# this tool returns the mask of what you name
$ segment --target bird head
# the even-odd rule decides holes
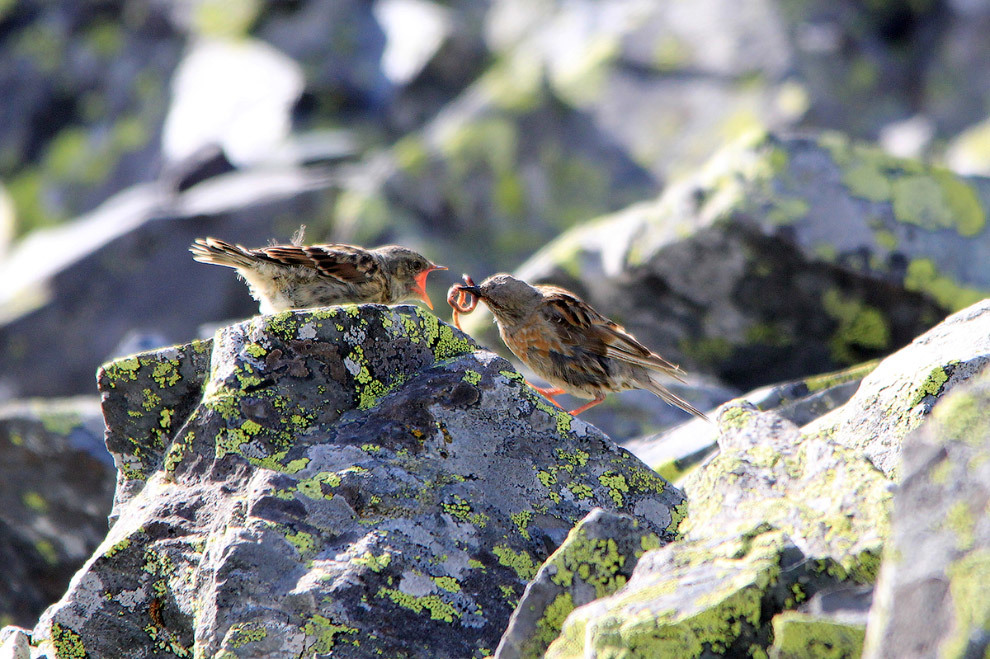
[[[499,322],[517,322],[523,320],[538,307],[538,303],[542,298],[542,293],[536,288],[521,280],[515,278],[510,275],[502,273],[491,276],[478,285],[474,286],[460,285],[460,289],[475,296],[486,303]]]
[[[433,306],[425,288],[428,274],[436,270],[447,270],[444,266],[435,265],[423,256],[413,250],[400,246],[390,245],[375,250],[380,254],[386,270],[392,277],[393,297],[397,300],[412,298],[420,298],[432,310]]]

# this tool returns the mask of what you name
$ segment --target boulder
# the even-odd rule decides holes
[[[0,405],[0,528],[0,552],[5,557],[0,566],[0,619],[20,625],[33,625],[42,611],[62,595],[73,575],[82,565],[106,534],[115,478],[112,459],[103,444],[104,426],[98,398],[87,397],[78,399],[15,401]]]
[[[990,294],[990,272],[969,265],[990,260],[990,237],[985,210],[990,201],[990,179],[963,178],[916,161],[892,158],[873,148],[832,137],[789,139],[754,135],[717,154],[697,176],[669,188],[660,197],[571,230],[549,244],[515,272],[525,279],[562,285],[575,291],[666,357],[690,371],[712,374],[742,390],[834,370],[891,353],[949,314]],[[471,331],[486,327],[484,313],[469,317]]]
[[[867,656],[927,656],[940,641],[957,650],[947,656],[965,656],[971,646],[977,656],[986,645],[985,595],[981,589],[980,541],[986,500],[984,462],[979,456],[985,436],[980,413],[990,355],[990,299],[959,312],[870,370],[848,402],[800,427],[782,415],[789,407],[763,412],[744,399],[720,408],[717,452],[681,479],[689,504],[681,540],[643,555],[624,588],[572,611],[546,653],[547,658],[629,653],[635,656],[684,657],[768,653],[775,658],[826,655],[857,657],[864,642],[868,610],[883,551],[886,584],[872,607]],[[890,535],[889,514],[894,480],[900,481],[902,523],[891,547],[883,548]],[[920,627],[916,622],[929,614],[938,624]],[[920,514],[922,521],[912,521],[907,512]],[[904,446],[904,468],[896,470]],[[933,381],[930,375],[937,370],[945,376]],[[910,434],[928,418],[920,434]]]
[[[725,406],[719,418],[721,452],[683,481],[690,505],[681,541],[649,552],[640,559],[628,583],[616,593],[576,609],[564,622],[561,634],[549,647],[546,657],[574,657],[628,653],[634,656],[665,657],[738,656],[767,651],[772,642],[771,619],[817,593],[841,586],[874,582],[886,526],[886,509],[889,502],[888,480],[864,458],[824,437],[804,437],[798,427],[773,412],[759,412],[749,405]]]
[[[191,655],[240,657],[371,656],[481,657],[492,653],[527,582],[578,521],[596,507],[636,517],[639,527],[661,546],[676,536],[684,495],[590,425],[557,409],[527,386],[509,364],[418,307],[365,305],[280,313],[220,329],[213,339],[114,361],[99,372],[109,446],[119,469],[112,529],[61,599],[44,614],[31,640],[60,655],[72,647],[92,657]]]
[[[574,527],[564,542],[544,563],[526,589],[495,652],[494,659],[538,658],[543,656],[548,646],[559,634],[561,625],[568,614],[576,607],[613,593],[626,583],[641,556],[648,550],[659,546],[660,539],[633,517],[596,508]]]
[[[137,183],[153,180],[159,167],[159,141],[167,104],[169,76],[180,60],[186,37],[169,24],[165,4],[154,3],[136,8],[121,0],[65,4],[26,0],[0,8],[0,22],[4,36],[0,49],[0,94],[4,100],[0,113],[0,177],[8,188],[17,211],[17,234],[61,222],[93,209],[109,197]]]
[[[905,437],[899,470],[900,486],[894,494],[891,537],[887,545],[867,630],[866,658],[921,656],[960,657],[984,657],[990,646],[990,491],[990,370],[984,372],[940,399],[919,429]]]

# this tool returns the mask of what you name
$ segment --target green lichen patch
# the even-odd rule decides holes
[[[842,173],[842,179],[853,195],[874,202],[890,202],[894,216],[898,221],[932,231],[950,229],[962,236],[975,236],[984,230],[986,223],[986,212],[974,188],[958,176],[942,168],[926,166],[916,161],[890,156],[877,147],[854,143],[834,134],[821,139],[819,144],[828,149]]]
[[[309,618],[302,627],[302,631],[310,638],[314,639],[308,649],[313,652],[322,654],[332,653],[339,640],[344,639],[353,645],[358,645],[358,639],[344,637],[340,635],[347,635],[352,636],[357,634],[359,630],[346,625],[338,624],[321,615],[317,614]]]
[[[55,654],[56,659],[84,659],[88,656],[86,652],[84,644],[80,635],[71,629],[55,622],[51,627],[51,639]]]
[[[936,367],[931,371],[926,379],[917,387],[908,403],[908,407],[913,407],[923,401],[926,397],[931,396],[936,397],[941,393],[943,385],[948,381],[949,377],[945,367]]]
[[[883,350],[889,348],[891,339],[890,323],[881,310],[854,298],[844,296],[835,289],[824,292],[822,303],[826,313],[837,321],[838,326],[829,342],[829,346],[834,360],[842,364],[852,364],[861,361],[860,354],[863,350]]]
[[[499,564],[512,568],[522,581],[530,581],[535,575],[538,567],[533,560],[529,553],[525,551],[517,552],[507,545],[501,544],[493,547],[492,552],[497,557]]]
[[[861,656],[865,635],[865,627],[861,625],[845,624],[835,621],[793,611],[789,611],[776,615],[772,621],[774,636],[774,642],[769,654],[776,659],[804,659],[810,657],[827,657],[837,659],[857,659]]]
[[[452,605],[441,597],[437,595],[414,596],[397,589],[383,587],[379,589],[377,596],[388,598],[400,607],[410,610],[418,614],[428,611],[430,619],[449,623],[453,623],[455,619],[461,618],[463,614]]]
[[[951,277],[940,272],[935,262],[928,258],[917,258],[909,261],[903,284],[907,290],[923,293],[929,296],[942,306],[951,311],[957,311],[972,305],[990,295],[990,290],[974,288],[963,285]]]

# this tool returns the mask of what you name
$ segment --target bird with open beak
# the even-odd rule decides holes
[[[259,303],[261,313],[272,313],[289,309],[307,308],[349,303],[368,303],[395,304],[414,298],[422,299],[429,308],[434,309],[425,287],[428,273],[447,268],[434,264],[417,252],[401,246],[391,245],[370,249],[344,244],[328,244],[310,245],[286,244],[255,248],[248,248],[210,237],[196,240],[190,250],[195,261],[234,268],[248,285],[252,295]]]
[[[456,284],[450,289],[448,301],[457,313],[470,313],[480,299],[493,313],[502,339],[512,352],[536,374],[549,382],[553,387],[536,389],[549,398],[565,393],[593,400],[569,413],[576,415],[603,401],[607,393],[633,389],[646,389],[668,403],[706,420],[705,414],[667,389],[657,377],[664,375],[683,382],[681,369],[645,347],[620,326],[602,315],[571,292],[552,285],[532,285],[506,274],[497,274],[476,285],[465,275],[465,284]]]

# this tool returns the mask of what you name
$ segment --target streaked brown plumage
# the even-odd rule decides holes
[[[210,237],[196,240],[190,249],[196,261],[235,268],[248,285],[252,295],[259,303],[261,313],[271,313],[290,309],[316,307],[347,303],[369,303],[394,304],[413,298],[420,298],[432,309],[432,304],[425,290],[426,278],[431,271],[447,269],[434,264],[417,252],[400,246],[392,245],[369,249],[343,244],[300,245],[288,244],[256,248],[248,248]]]
[[[457,300],[456,311],[466,312],[469,305],[462,306],[455,294],[462,292],[473,295],[487,304],[493,313],[503,340],[513,353],[538,375],[550,383],[554,389],[540,389],[541,393],[550,396],[566,393],[593,401],[570,412],[577,414],[602,401],[607,393],[639,388],[649,390],[668,403],[707,420],[702,412],[667,389],[656,378],[659,373],[683,382],[681,369],[645,347],[620,326],[600,314],[579,298],[563,288],[547,285],[532,286],[505,273],[490,277],[477,286],[460,284],[452,287],[450,299]]]

